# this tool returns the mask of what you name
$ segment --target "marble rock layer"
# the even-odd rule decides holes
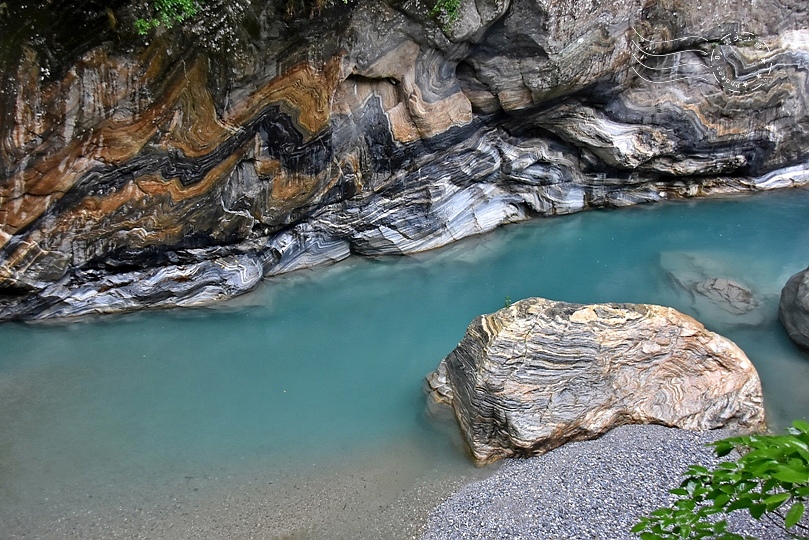
[[[796,343],[804,348],[809,350],[809,268],[797,273],[790,278],[782,289],[779,306],[779,318],[791,339]]]
[[[201,20],[184,29],[139,38],[131,29],[137,11],[124,0],[97,9],[74,0],[55,6],[45,0],[32,0],[0,14],[0,320],[43,318],[207,302],[250,291],[263,277],[358,255],[403,254],[431,249],[505,224],[537,217],[672,199],[792,187],[809,184],[809,14],[803,1],[711,2],[621,0],[607,4],[593,0],[463,0],[455,22],[436,20],[420,2],[370,0],[349,6],[339,2],[310,17],[288,18],[281,3],[209,0]],[[708,295],[727,297],[736,309],[745,309],[745,291],[734,284],[710,284]]]
[[[504,457],[541,454],[570,441],[595,438],[622,424],[655,424],[694,430],[705,430],[723,427],[745,432],[765,429],[760,381],[754,366],[736,345],[724,337],[706,330],[699,322],[668,307],[640,304],[575,304],[530,297],[492,314],[478,317],[470,325],[462,341],[427,379],[432,404],[450,404],[475,462],[485,464]]]

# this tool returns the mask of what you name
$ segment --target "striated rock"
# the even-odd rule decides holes
[[[474,458],[480,465],[508,456],[524,456],[544,453],[569,441],[595,438],[622,424],[656,424],[695,430],[715,429],[721,427],[744,431],[764,430],[765,421],[760,383],[755,367],[734,343],[705,329],[699,322],[668,307],[638,304],[604,304],[584,305],[530,298],[474,320],[461,342],[428,378],[431,401],[450,404]]]
[[[735,281],[724,278],[712,278],[697,283],[694,290],[703,295],[713,302],[725,305],[730,312],[737,314],[743,314],[755,309],[756,304],[753,298],[752,291],[745,286]]]
[[[809,349],[809,267],[807,269],[797,273],[790,278],[782,289],[779,306],[779,317],[788,334],[793,341],[804,348]]]
[[[182,30],[141,38],[128,29],[138,13],[129,2],[98,3],[33,1],[9,4],[0,20],[0,321],[202,302],[251,289],[257,280],[242,281],[240,264],[221,266],[222,278],[242,284],[200,296],[209,272],[190,272],[200,289],[172,279],[178,268],[206,267],[248,256],[268,275],[339,260],[353,254],[396,254],[423,251],[512,222],[594,208],[809,184],[809,97],[805,80],[809,61],[809,13],[798,0],[701,4],[674,0],[652,6],[639,0],[621,0],[608,5],[594,0],[461,0],[459,18],[445,27],[422,2],[371,0],[349,6],[339,2],[310,18],[291,19],[284,14],[290,3],[209,0],[200,19]],[[135,271],[162,281],[116,301],[106,294],[110,281],[128,280]]]

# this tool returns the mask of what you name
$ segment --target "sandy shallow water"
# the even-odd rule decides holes
[[[436,459],[435,468],[424,470],[421,445],[402,442],[358,453],[350,458],[335,460],[329,470],[323,470],[322,462],[307,469],[264,471],[254,467],[249,473],[230,475],[223,471],[166,480],[162,475],[146,476],[137,484],[126,486],[101,485],[83,489],[81,493],[61,493],[52,498],[45,494],[37,507],[6,507],[1,538],[54,539],[74,538],[195,539],[400,539],[417,538],[430,510],[461,485],[493,474],[497,468],[476,469],[470,464]],[[154,493],[163,494],[157,501]]]

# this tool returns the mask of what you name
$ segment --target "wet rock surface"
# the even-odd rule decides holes
[[[782,290],[779,306],[779,318],[793,341],[804,348],[809,349],[809,268],[792,276],[787,282]]]
[[[437,370],[428,377],[429,400],[451,406],[474,460],[481,465],[503,457],[541,454],[571,441],[595,438],[617,426],[628,424],[656,424],[695,430],[707,430],[725,427],[745,432],[765,428],[760,381],[753,365],[739,348],[729,340],[706,330],[699,322],[670,308],[641,304],[573,304],[532,297],[472,321],[462,342],[441,362]]]
[[[54,13],[32,1],[23,8],[12,2],[0,22],[3,45],[0,107],[0,319],[40,318],[204,302],[250,290],[258,280],[243,278],[245,265],[216,262],[249,258],[264,276],[335,261],[353,254],[400,254],[426,250],[512,222],[606,206],[622,206],[678,198],[788,187],[809,183],[806,74],[809,57],[809,17],[802,2],[769,2],[754,9],[742,1],[700,5],[677,1],[651,8],[636,0],[609,4],[584,0],[463,1],[459,20],[443,28],[419,2],[336,4],[313,18],[286,19],[279,3],[207,2],[204,15],[187,30],[140,38],[127,29],[137,15],[126,2],[113,2],[105,9],[67,1]],[[214,264],[232,285],[210,295],[180,279],[177,267]],[[107,293],[111,281],[126,280],[136,270],[163,280],[161,285],[133,280],[122,302]],[[75,21],[76,32],[65,32],[60,21]],[[210,273],[190,272],[190,280]]]

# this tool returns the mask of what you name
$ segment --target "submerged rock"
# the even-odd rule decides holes
[[[541,454],[569,441],[595,438],[621,424],[656,424],[695,430],[726,428],[743,431],[762,430],[765,426],[761,387],[756,370],[744,353],[731,341],[707,330],[699,322],[668,307],[642,304],[604,304],[584,305],[534,298],[523,300],[492,314],[480,316],[471,323],[463,340],[428,378],[431,401],[450,404],[475,461],[482,465],[503,457]]]
[[[739,314],[743,314],[755,309],[756,305],[752,291],[745,286],[735,281],[724,278],[712,278],[697,283],[695,287],[696,291],[713,301],[727,306],[729,312]]]
[[[677,291],[684,298],[679,298],[677,303],[690,304],[690,308],[698,317],[727,325],[760,325],[768,315],[761,307],[764,299],[769,300],[776,291],[767,291],[755,290],[744,282],[760,269],[751,268],[751,263],[729,255],[724,256],[714,253],[666,251],[660,255],[660,265]]]
[[[809,267],[791,277],[787,282],[782,290],[779,306],[779,317],[789,336],[794,342],[803,347],[809,349]]]

